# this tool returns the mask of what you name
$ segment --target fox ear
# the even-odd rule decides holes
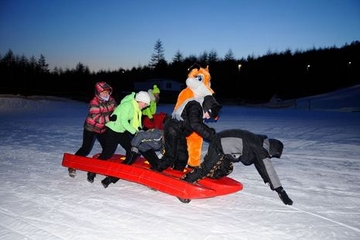
[[[192,70],[196,68],[197,70],[201,70],[199,69],[201,68],[199,64],[196,63],[194,64],[187,69],[188,73]]]

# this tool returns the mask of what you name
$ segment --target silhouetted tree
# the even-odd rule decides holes
[[[209,52],[208,58],[209,64],[211,64],[219,61],[218,55],[216,51],[214,50],[213,50]]]
[[[207,51],[204,51],[203,53],[199,55],[198,59],[198,63],[201,65],[207,65],[208,63],[208,55]]]
[[[232,50],[230,48],[226,54],[225,53],[224,60],[227,61],[231,60],[231,61],[235,60],[235,58]]]
[[[0,93],[31,94],[47,94],[64,96],[89,101],[93,94],[94,81],[109,81],[115,89],[115,93],[119,96],[133,90],[134,81],[164,77],[174,79],[182,83],[186,80],[188,67],[198,62],[203,67],[209,66],[212,82],[212,86],[218,98],[241,102],[266,102],[275,94],[284,99],[291,99],[328,92],[340,88],[360,84],[360,41],[355,41],[340,48],[333,46],[319,49],[313,48],[306,51],[297,50],[293,52],[289,49],[279,53],[268,51],[265,55],[258,57],[251,55],[241,59],[236,59],[231,49],[225,54],[224,59],[219,58],[217,52],[213,50],[209,52],[205,51],[197,57],[193,53],[186,57],[177,50],[171,63],[167,63],[164,57],[164,49],[161,41],[157,40],[154,48],[155,52],[151,57],[150,65],[146,66],[140,65],[129,70],[120,69],[116,71],[98,71],[98,73],[90,72],[89,68],[82,63],[78,63],[75,68],[62,70],[56,66],[51,72],[43,54],[41,54],[39,60],[32,56],[28,59],[25,55],[16,55],[10,48],[4,55],[0,53]],[[334,79],[334,81],[325,81],[329,79]],[[239,64],[242,64],[239,72]]]
[[[45,73],[49,72],[49,70],[48,66],[49,66],[46,62],[44,55],[41,54],[39,59],[38,62],[38,67],[40,71],[41,72]]]
[[[184,58],[181,52],[178,50],[175,54],[175,56],[173,58],[173,64],[176,63],[183,62]]]
[[[149,65],[150,67],[155,69],[155,68],[159,67],[159,65],[166,63],[166,61],[164,55],[164,50],[162,42],[160,39],[158,39],[155,44],[154,47],[154,52],[151,56],[151,59]]]

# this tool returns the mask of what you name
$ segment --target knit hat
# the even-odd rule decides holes
[[[155,94],[159,94],[160,92],[160,90],[157,85],[154,85],[153,88],[152,93]]]
[[[208,112],[210,116],[211,117],[215,119],[218,117],[220,110],[222,107],[215,99],[212,95],[208,95],[204,97],[203,106],[203,108],[204,112]]]
[[[140,91],[136,94],[135,99],[135,100],[139,102],[143,102],[147,104],[148,106],[150,103],[150,98],[149,94],[145,91]]]

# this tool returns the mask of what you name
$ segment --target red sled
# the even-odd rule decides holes
[[[94,155],[93,158],[78,156],[68,153],[64,153],[62,164],[64,167],[73,168],[79,170],[101,174],[103,175],[116,177],[125,180],[138,183],[146,186],[152,189],[160,191],[176,197],[183,203],[188,203],[193,199],[209,198],[219,196],[225,195],[237,192],[243,189],[243,184],[229,177],[224,177],[220,179],[205,178],[194,184],[189,183],[180,179],[186,171],[190,171],[186,168],[184,172],[171,169],[167,169],[161,172],[150,170],[150,165],[143,157],[139,157],[132,165],[123,164],[121,162],[126,158],[122,155],[118,154],[114,154],[112,158],[106,161],[97,159],[98,154]]]

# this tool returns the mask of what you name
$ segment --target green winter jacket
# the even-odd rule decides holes
[[[145,116],[146,116],[150,119],[152,119],[154,114],[156,113],[157,105],[156,101],[152,100],[150,101],[150,105],[146,108],[142,110],[142,114]]]
[[[141,110],[135,98],[135,94],[134,92],[124,97],[114,111],[111,116],[116,115],[116,121],[111,121],[106,124],[107,127],[116,132],[122,133],[126,131],[130,132],[131,134],[135,134],[138,130],[142,128],[141,120],[142,116]]]

